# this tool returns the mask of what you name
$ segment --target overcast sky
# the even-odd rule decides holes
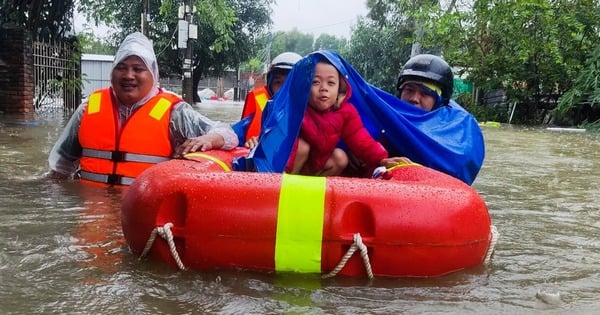
[[[323,33],[333,35],[350,39],[351,27],[355,25],[358,17],[367,15],[366,0],[274,0],[277,2],[272,6],[273,12],[271,17],[273,21],[273,31],[290,31],[295,28],[302,33],[311,33],[316,37]]]
[[[271,17],[273,21],[273,31],[290,31],[295,28],[302,33],[308,33],[312,34],[316,37],[323,33],[340,37],[350,38],[351,28],[356,24],[358,16],[365,16],[367,13],[366,0],[277,0],[272,6],[273,13]],[[74,32],[81,32],[83,29],[83,24],[86,23],[94,24],[85,20],[84,14],[76,13],[75,18]],[[101,36],[107,32],[106,27],[99,27],[94,29],[97,30],[96,35]]]

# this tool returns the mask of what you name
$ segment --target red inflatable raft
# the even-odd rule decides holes
[[[189,154],[186,160],[173,160],[153,166],[139,176],[126,193],[122,211],[122,225],[125,238],[134,254],[165,262],[179,268],[200,270],[235,269],[274,272],[322,273],[328,275],[399,277],[433,277],[480,265],[491,255],[495,236],[487,208],[481,197],[468,185],[443,173],[415,164],[400,166],[389,171],[390,179],[371,179],[336,177],[314,177],[283,174],[239,172],[230,171],[232,156],[244,153],[238,150],[230,152],[218,151]]]

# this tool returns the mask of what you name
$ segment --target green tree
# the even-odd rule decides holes
[[[262,40],[267,50],[271,49],[265,54],[267,58],[273,58],[279,54],[285,52],[295,52],[303,56],[320,49],[327,50],[334,50],[341,54],[346,51],[346,47],[349,42],[344,38],[339,38],[335,36],[327,34],[322,34],[315,39],[313,35],[309,33],[303,33],[294,28],[293,30],[288,32],[280,31],[272,35],[265,36]],[[271,60],[264,60],[267,63]]]
[[[104,54],[109,55],[114,54],[116,48],[102,40],[97,39],[91,31],[86,31],[78,34],[77,37],[79,41],[81,48],[81,52],[83,53],[100,54]]]
[[[558,97],[571,87],[574,76],[581,71],[587,55],[580,51],[590,51],[598,38],[598,6],[592,1],[549,1],[545,0],[499,1],[482,0],[475,2],[470,11],[450,13],[429,23],[439,25],[432,31],[431,41],[438,43],[451,34],[464,34],[457,39],[444,41],[444,55],[452,64],[459,65],[468,70],[470,81],[483,90],[502,88],[507,91],[510,100],[519,102],[519,122],[542,123],[553,103],[549,101]]]
[[[257,52],[262,50],[263,46],[260,40],[265,33],[266,26],[271,23],[269,6],[273,0],[264,1],[248,0],[230,0],[229,2],[234,11],[237,18],[232,26],[233,34],[232,38],[233,40],[229,45],[229,49],[221,51],[213,55],[212,63],[215,67],[205,69],[204,72],[213,71],[217,74],[221,74],[225,69],[225,67],[231,67],[236,68],[241,64],[251,59]],[[224,65],[222,68],[217,65]]]
[[[295,52],[303,56],[308,54],[314,51],[314,36],[311,34],[303,33],[294,28],[292,31],[286,32],[281,31],[277,32],[266,40],[271,40],[270,49],[270,59],[284,52]]]
[[[335,36],[326,34],[322,34],[315,40],[313,35],[308,33],[302,33],[295,28],[289,32],[281,31],[264,34],[257,39],[256,46],[252,60],[256,61],[260,61],[260,65],[261,69],[256,69],[255,65],[244,64],[244,67],[260,73],[265,70],[267,65],[278,55],[284,52],[295,52],[303,56],[319,49],[335,50],[342,55],[346,50],[348,42],[345,38],[339,38]]]
[[[344,55],[347,49],[348,42],[345,38],[341,37],[337,37],[332,35],[326,34],[321,34],[316,39],[313,45],[313,50],[332,50],[337,52],[342,55]]]
[[[359,20],[349,42],[346,56],[348,60],[367,81],[391,93],[395,93],[397,79],[402,66],[411,57],[411,50],[423,39],[417,36],[425,23],[428,12],[435,11],[432,1],[417,1],[367,0],[367,6],[369,11],[366,17]],[[433,45],[428,47],[423,47],[422,52],[438,53],[439,48]]]
[[[587,55],[580,52],[591,51],[598,41],[600,25],[598,2],[591,0],[478,0],[458,6],[456,1],[442,2],[427,0],[414,2],[403,0],[369,0],[367,4],[372,25],[395,34],[396,43],[419,43],[422,47],[420,51],[441,54],[451,65],[468,74],[467,79],[483,91],[501,88],[507,91],[510,101],[518,101],[522,122],[540,123],[548,111],[548,96],[559,97],[572,86],[574,77],[583,69]],[[365,36],[351,40],[352,45],[360,46],[362,41],[374,41]],[[363,44],[363,48],[370,47]]]
[[[352,34],[348,49],[346,58],[351,65],[369,82],[391,93],[395,93],[396,84],[399,73],[403,65],[410,57],[411,45],[409,38],[413,32],[409,29],[404,29],[398,30],[391,27],[379,26],[377,22],[372,21],[365,19],[360,19],[356,28]]]
[[[193,75],[194,89],[197,89],[198,83],[202,77],[210,74],[219,76],[227,68],[237,68],[241,62],[247,60],[253,55],[256,48],[256,41],[270,23],[269,12],[269,6],[274,0],[194,0],[196,9],[192,23],[198,24],[198,38],[194,43],[192,64],[194,69]],[[161,75],[180,75],[183,61],[183,51],[177,49],[177,15],[179,2],[172,0],[149,0],[149,38],[153,40],[159,63]],[[142,3],[112,0],[99,2],[91,0],[81,0],[82,10],[95,21],[101,22],[120,30],[112,40],[114,44],[120,42],[127,34],[140,29],[141,21]]]
[[[583,69],[575,78],[573,86],[568,90],[560,100],[559,104],[555,110],[559,118],[567,117],[571,112],[575,117],[573,117],[573,123],[578,124],[587,121],[588,123],[597,122],[598,116],[588,112],[598,111],[600,108],[600,45],[597,45],[587,60],[586,64]]]
[[[0,7],[0,29],[9,24],[20,26],[27,30],[31,35],[40,39],[49,40],[54,40],[67,37],[72,27],[71,23],[73,15],[74,1],[72,0],[55,1],[47,0],[33,0],[29,1],[17,0],[2,0],[2,4]]]

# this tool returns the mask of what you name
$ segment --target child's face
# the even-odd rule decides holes
[[[320,62],[316,64],[314,77],[312,83],[311,91],[309,101],[310,106],[320,111],[326,110],[332,107],[337,101],[339,86],[339,74],[336,68],[332,65]]]

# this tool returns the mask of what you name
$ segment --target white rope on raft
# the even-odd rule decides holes
[[[360,233],[355,233],[353,237],[354,242],[335,268],[327,274],[322,276],[322,278],[328,278],[336,276],[340,272],[357,249],[360,249],[360,253],[369,279],[374,279],[367,248],[362,241]],[[187,270],[180,258],[175,245],[172,232],[171,231],[172,223],[168,222],[162,227],[155,227],[151,233],[149,238],[143,251],[139,258],[141,260],[148,254],[155,240],[157,235],[159,235],[167,241],[172,256],[180,270]],[[484,261],[485,265],[489,263],[494,252],[497,241],[499,237],[499,233],[494,225],[491,225],[491,239]]]
[[[364,263],[367,274],[369,279],[373,279],[374,277],[369,259],[367,247],[365,246],[359,233],[355,233],[353,239],[354,237],[354,242],[341,260],[335,268],[331,272],[327,274],[322,276],[322,278],[329,278],[334,276],[338,274],[343,268],[347,262],[357,249],[360,249],[360,253]]]
[[[490,263],[492,255],[493,255],[497,241],[499,237],[499,233],[494,225],[491,225],[491,237],[490,244],[488,247],[488,249],[484,260],[484,264],[486,264]]]
[[[173,239],[173,235],[170,228],[174,226],[171,222],[167,222],[163,227],[155,227],[151,233],[149,238],[143,251],[139,258],[140,260],[147,255],[151,248],[156,238],[157,234],[167,241],[172,256],[180,270],[186,270],[186,268],[182,262],[179,256]]]

